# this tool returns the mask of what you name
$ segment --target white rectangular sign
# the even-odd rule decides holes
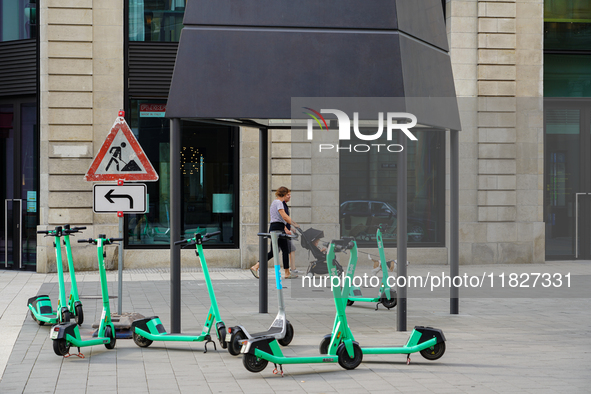
[[[103,184],[95,184],[93,190],[93,211],[96,213],[114,213],[118,212],[131,213],[142,213],[146,212],[147,189],[145,184],[126,184],[121,186],[114,184],[107,185]]]

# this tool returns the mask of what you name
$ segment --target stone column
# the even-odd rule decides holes
[[[452,1],[448,3],[450,10],[448,22],[450,34],[452,61],[458,96],[475,99],[460,99],[463,130],[460,134],[460,190],[460,262],[465,263],[528,263],[544,261],[543,193],[543,135],[542,82],[543,2],[519,0],[495,1]],[[472,71],[472,49],[463,48],[474,42],[477,38],[476,79]]]
[[[83,225],[89,227],[84,233],[85,237],[95,236],[99,233],[116,234],[117,218],[100,217],[92,213],[92,184],[84,181],[83,177],[117,116],[117,112],[123,105],[123,0],[49,0],[40,3],[40,74],[41,106],[40,129],[41,161],[40,228],[51,228],[62,224]],[[55,257],[51,240],[39,236],[37,270],[41,272],[55,271]],[[77,269],[96,269],[96,251],[79,247],[74,242]],[[109,225],[92,227],[93,223]],[[107,263],[113,262],[109,255]]]

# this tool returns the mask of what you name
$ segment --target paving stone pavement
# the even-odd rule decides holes
[[[220,348],[203,353],[203,343],[155,343],[147,348],[138,348],[132,340],[118,340],[114,351],[98,346],[83,348],[84,359],[59,357],[54,354],[48,326],[38,326],[27,313],[26,302],[29,297],[47,291],[54,302],[57,297],[57,276],[26,272],[0,271],[0,374],[0,393],[260,393],[289,392],[326,393],[331,392],[370,393],[591,393],[591,287],[578,285],[560,292],[527,292],[516,298],[505,298],[501,289],[487,298],[475,296],[460,298],[460,315],[450,315],[447,296],[417,298],[409,288],[407,327],[423,325],[441,328],[447,338],[445,355],[437,361],[429,361],[414,353],[408,366],[404,355],[366,355],[362,364],[355,370],[345,371],[338,364],[286,365],[284,377],[273,375],[271,366],[256,375],[243,368],[241,357],[234,357]],[[247,270],[218,269],[211,273],[222,318],[228,327],[239,323],[253,330],[266,330],[277,311],[272,281],[269,287],[269,314],[258,314],[258,283]],[[330,332],[334,317],[334,304],[325,292],[303,293],[294,291],[301,281],[286,281],[286,304],[288,317],[295,329],[294,341],[283,350],[286,356],[317,355],[320,338]],[[165,326],[170,328],[169,273],[165,269],[124,271],[123,311],[160,316]],[[347,309],[349,324],[358,342],[363,346],[396,346],[405,344],[409,332],[396,332],[396,308],[374,310],[375,304],[356,303]],[[198,270],[183,271],[182,290],[182,329],[188,333],[200,333],[209,305],[203,274]],[[460,272],[471,275],[542,272],[567,274],[585,280],[591,277],[591,262],[553,262],[539,265],[460,266]],[[94,272],[77,274],[85,315],[85,324],[80,328],[83,336],[91,336],[91,323],[99,319],[102,306],[98,274]],[[425,275],[448,270],[446,266],[409,266],[409,275]],[[110,296],[117,295],[116,271],[108,273]],[[111,309],[116,312],[117,300],[111,299]]]

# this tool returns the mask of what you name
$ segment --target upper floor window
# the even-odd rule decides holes
[[[129,41],[177,42],[179,41],[182,28],[183,28],[183,20],[186,4],[186,0],[129,0]]]
[[[587,51],[591,50],[590,38],[591,34],[591,3],[587,0],[544,0],[544,50],[583,50]]]
[[[34,38],[36,37],[37,20],[36,15],[36,0],[0,0],[0,42]]]

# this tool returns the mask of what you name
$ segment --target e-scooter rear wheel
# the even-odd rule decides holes
[[[228,350],[231,355],[236,356],[239,354],[242,346],[242,340],[246,339],[246,335],[244,333],[240,328],[233,328],[230,342],[228,345]]]
[[[433,361],[438,359],[444,355],[445,351],[445,342],[441,342],[434,345],[435,346],[420,351],[420,353],[425,359]]]
[[[75,308],[75,314],[74,318],[76,323],[80,326],[83,324],[84,318],[83,310],[82,305],[77,305]]]
[[[362,361],[363,355],[362,351],[359,345],[354,342],[353,345],[354,354],[352,358],[349,355],[347,351],[344,343],[340,344],[337,350],[338,361],[339,365],[345,369],[350,370],[354,369],[359,366]]]
[[[268,364],[268,361],[263,359],[259,358],[252,354],[244,354],[243,360],[243,364],[247,370],[251,372],[256,373],[260,372],[264,370]]]
[[[105,336],[109,338],[110,338],[110,342],[104,345],[108,349],[114,349],[116,344],[116,336],[114,330],[112,330],[111,326],[107,326],[105,330]]]
[[[140,347],[148,347],[154,342],[151,340],[146,338],[141,335],[136,333],[137,332],[133,332],[133,339],[136,345]]]
[[[294,331],[293,327],[290,322],[287,322],[286,331],[284,338],[280,339],[278,339],[278,343],[283,346],[288,346],[291,342],[293,339],[294,335]]]
[[[62,339],[54,339],[53,342],[53,349],[56,355],[60,356],[64,356],[68,354],[69,353],[70,345],[65,339],[61,338]]]
[[[32,318],[37,324],[41,326],[45,325],[45,322],[38,320],[37,319],[35,316],[35,314],[31,311],[30,310],[30,314]]]

